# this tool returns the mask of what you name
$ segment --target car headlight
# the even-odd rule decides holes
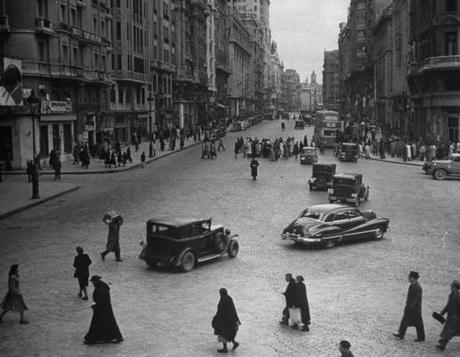
[[[351,196],[352,198],[356,198],[357,194],[356,193],[352,193]]]

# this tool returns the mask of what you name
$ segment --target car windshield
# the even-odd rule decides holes
[[[355,185],[355,183],[356,183],[354,179],[346,178],[334,178],[333,182],[335,186],[336,185]]]
[[[318,212],[310,211],[305,212],[302,216],[302,217],[315,219],[319,220],[321,218],[321,214]]]
[[[315,153],[315,149],[303,149],[303,153],[306,154],[313,154]]]

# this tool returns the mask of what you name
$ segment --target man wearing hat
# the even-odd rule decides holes
[[[403,317],[400,325],[399,332],[393,335],[403,340],[408,326],[415,326],[417,333],[417,337],[416,342],[421,342],[425,340],[425,336],[424,327],[422,316],[422,289],[418,282],[419,272],[411,271],[408,278],[410,283]]]
[[[435,346],[440,350],[443,351],[448,343],[452,337],[456,336],[460,336],[460,282],[456,280],[451,283],[451,292],[449,296],[447,305],[445,307],[439,314],[443,315],[447,313],[447,318],[443,329],[440,336],[439,345]]]

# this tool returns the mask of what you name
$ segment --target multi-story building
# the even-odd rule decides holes
[[[251,63],[251,48],[250,35],[244,24],[236,13],[233,13],[230,18],[231,19],[229,31],[230,35],[229,42],[229,68],[231,72],[228,81],[228,94],[230,102],[230,116],[238,116],[248,111],[247,104],[249,93],[249,86]]]
[[[339,62],[339,50],[334,50],[332,51],[325,51],[324,54],[323,77],[323,97],[324,107],[329,110],[341,111],[341,109],[343,98],[343,94]]]
[[[176,48],[176,59],[177,71],[174,80],[174,108],[175,115],[169,125],[178,125],[182,128],[192,128],[198,124],[202,125],[206,125],[208,120],[207,115],[206,108],[209,101],[208,80],[206,61],[206,16],[208,13],[206,0],[176,0],[175,10],[176,12],[176,20],[175,29],[177,41]]]
[[[285,73],[286,91],[286,98],[287,104],[285,109],[288,111],[300,111],[300,79],[299,75],[295,69],[286,69]]]
[[[412,41],[411,46],[411,66],[409,76],[409,83],[412,96],[413,108],[413,135],[414,139],[425,136],[428,142],[438,140],[442,141],[449,140],[455,142],[459,141],[460,111],[460,61],[459,48],[460,26],[457,20],[460,8],[460,0],[449,0],[441,1],[427,0],[425,1],[413,1],[410,6],[411,36]]]
[[[284,67],[282,63],[279,58],[277,50],[277,46],[276,42],[272,42],[271,51],[271,62],[270,66],[271,72],[270,78],[271,82],[270,94],[271,94],[270,106],[276,110],[284,109],[285,102],[285,98],[283,96],[283,77]]]
[[[110,97],[110,110],[103,115],[99,141],[104,141],[109,144],[118,143],[127,143],[134,139],[138,140],[146,136],[151,127],[148,122],[150,116],[147,99],[151,85],[150,70],[150,54],[149,47],[150,43],[149,19],[152,14],[147,7],[146,0],[130,0],[126,1],[114,1],[112,34],[113,44],[111,77],[113,81]]]
[[[39,153],[42,158],[46,158],[51,150],[57,150],[63,159],[70,154],[75,143],[88,143],[91,151],[96,142],[97,120],[108,108],[109,91],[111,84],[108,76],[111,66],[111,33],[112,13],[110,1],[82,1],[78,0],[54,1],[39,0],[32,2],[28,0],[1,1],[0,12],[0,51],[2,79],[5,81],[4,69],[9,65],[15,65],[22,73],[22,84],[25,97],[32,93],[40,99],[40,112],[35,116],[37,120],[32,121],[26,101],[22,99],[17,103],[27,105],[18,107],[2,107],[0,111],[0,160],[8,161],[13,168],[25,167],[26,161],[32,158],[33,152]]]
[[[301,83],[300,96],[300,111],[315,111],[323,106],[323,100],[322,96],[323,90],[321,85],[317,83],[317,79],[315,71],[312,71],[310,83],[308,82],[308,78],[306,78],[305,82]]]

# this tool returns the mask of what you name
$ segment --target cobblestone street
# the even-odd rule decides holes
[[[460,221],[456,211],[460,197],[459,182],[453,180],[437,181],[424,174],[420,167],[361,160],[357,163],[339,163],[330,152],[320,156],[320,162],[337,163],[337,172],[362,172],[364,183],[370,186],[369,201],[362,204],[361,209],[373,209],[378,216],[390,218],[390,229],[382,241],[369,241],[338,246],[331,250],[298,248],[280,240],[280,231],[308,205],[328,202],[325,192],[309,192],[306,180],[311,176],[311,165],[301,165],[294,158],[272,162],[260,158],[258,181],[251,181],[248,158],[234,158],[233,147],[236,137],[302,137],[306,132],[310,141],[313,129],[294,130],[294,121],[288,121],[286,131],[281,131],[279,121],[265,121],[245,131],[230,133],[223,139],[227,151],[218,153],[217,160],[200,159],[201,149],[197,146],[151,163],[145,167],[113,175],[65,175],[61,181],[80,186],[79,190],[0,221],[0,298],[6,293],[7,272],[11,264],[18,263],[29,325],[19,325],[19,316],[8,313],[0,326],[0,356],[7,356],[216,356],[219,345],[210,325],[219,299],[218,289],[225,286],[233,298],[242,323],[237,338],[241,347],[229,355],[250,356],[339,356],[338,342],[343,339],[350,340],[354,356],[459,356],[460,338],[454,338],[442,354],[435,349],[442,326],[430,316],[433,311],[440,311],[447,301],[451,281],[460,278]],[[160,215],[209,217],[240,235],[240,252],[236,259],[225,258],[199,265],[191,272],[185,274],[166,269],[149,270],[138,257],[147,219]],[[93,260],[89,274],[97,274],[110,284],[114,312],[125,340],[122,344],[86,346],[82,342],[91,318],[91,301],[80,301],[72,265],[76,245],[82,245]],[[312,317],[311,332],[305,333],[278,325],[283,307],[284,275],[287,271],[305,276]],[[418,270],[423,291],[423,311],[427,340],[423,343],[412,342],[416,336],[414,327],[409,329],[404,342],[394,338],[403,312],[408,287],[407,276],[410,270]],[[102,263],[99,254],[105,247],[107,227],[101,220],[107,210],[118,210],[124,217],[121,233],[121,251],[124,262],[116,263],[112,253]]]

